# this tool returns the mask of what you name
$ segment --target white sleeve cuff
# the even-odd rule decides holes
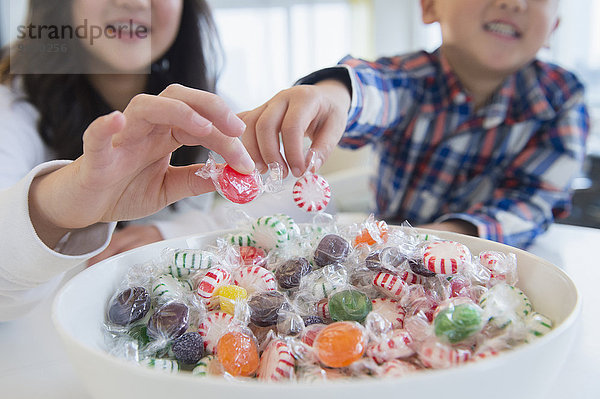
[[[31,182],[37,176],[49,173],[70,163],[70,161],[52,161],[37,166],[14,186],[0,192],[0,218],[2,225],[0,232],[0,253],[4,259],[0,265],[0,291],[31,288],[49,281],[59,275],[102,251],[108,244],[117,223],[98,223],[87,228],[74,231],[61,241],[60,248],[54,249],[48,248],[39,238],[32,224],[29,216],[28,195]]]

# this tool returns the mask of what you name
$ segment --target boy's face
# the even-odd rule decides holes
[[[423,11],[423,19],[425,23],[440,22],[443,41],[442,47],[444,51],[469,63],[483,71],[496,72],[501,74],[512,73],[534,59],[538,51],[546,42],[558,23],[558,0],[421,0]]]

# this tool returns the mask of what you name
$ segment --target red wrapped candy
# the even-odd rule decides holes
[[[228,165],[225,165],[221,173],[218,177],[218,181],[220,192],[224,197],[235,203],[242,204],[248,203],[257,197],[261,191],[261,184],[260,176],[256,170],[253,173],[245,175],[236,171]]]

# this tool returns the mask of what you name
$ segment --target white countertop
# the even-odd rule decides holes
[[[562,225],[553,225],[529,251],[540,256],[563,268],[571,277],[577,286],[583,299],[583,309],[579,332],[570,354],[559,376],[553,381],[547,381],[552,387],[546,399],[563,399],[569,397],[580,399],[600,399],[600,314],[600,264],[593,251],[600,246],[600,230]],[[38,398],[51,399],[90,399],[69,361],[50,319],[51,298],[23,318],[12,322],[0,323],[0,385],[2,397],[10,399],[29,399]]]

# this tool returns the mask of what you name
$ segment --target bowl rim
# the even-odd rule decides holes
[[[256,379],[231,380],[223,377],[210,375],[199,377],[187,372],[168,373],[141,366],[138,364],[112,355],[105,351],[83,344],[61,326],[58,314],[62,296],[67,290],[86,274],[93,273],[96,268],[101,268],[104,263],[113,262],[132,253],[151,246],[163,248],[168,248],[170,242],[183,242],[189,240],[194,240],[206,236],[218,236],[238,231],[240,229],[225,229],[199,234],[193,234],[165,240],[149,244],[115,255],[96,264],[76,274],[57,291],[53,299],[51,314],[52,323],[61,337],[63,347],[67,346],[67,340],[89,354],[99,357],[106,361],[114,363],[118,367],[124,367],[134,373],[156,379],[166,378],[170,380],[181,381],[197,381],[203,384],[213,384],[218,387],[239,383],[249,387],[273,387],[268,389],[284,388],[304,389],[336,387],[351,385],[361,385],[368,384],[387,385],[409,384],[413,381],[419,381],[424,378],[447,377],[451,378],[454,374],[462,374],[472,369],[481,371],[494,368],[498,365],[509,362],[512,358],[519,357],[528,352],[532,352],[547,341],[564,334],[566,330],[576,323],[580,317],[582,308],[582,300],[581,295],[573,279],[563,269],[543,258],[519,248],[473,236],[469,236],[457,233],[418,228],[413,228],[421,233],[431,234],[441,239],[452,239],[460,242],[460,238],[471,240],[490,242],[508,252],[515,252],[525,256],[532,257],[537,261],[555,269],[572,286],[575,296],[575,304],[569,315],[556,327],[549,332],[529,343],[522,344],[511,350],[502,352],[488,358],[469,362],[448,368],[442,369],[426,369],[413,373],[409,373],[400,377],[380,378],[358,378],[334,380],[312,381],[308,383],[299,383],[295,381],[266,382]],[[75,363],[69,352],[71,364]]]

